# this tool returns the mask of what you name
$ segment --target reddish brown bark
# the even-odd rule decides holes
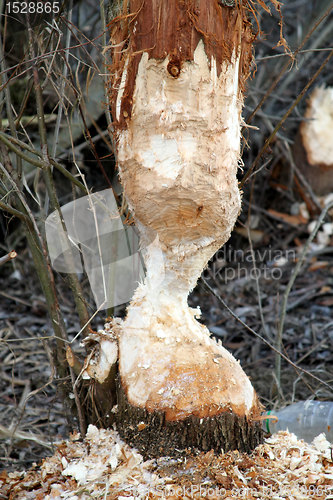
[[[121,104],[121,111],[117,127],[126,128],[126,122],[131,117],[132,107],[132,100],[137,69],[143,52],[148,52],[150,58],[159,60],[169,56],[168,72],[175,78],[179,76],[184,61],[192,61],[194,52],[201,38],[204,42],[206,54],[209,60],[214,56],[217,67],[217,75],[220,75],[222,62],[226,60],[230,61],[234,50],[240,45],[241,53],[239,79],[239,92],[243,91],[245,82],[249,75],[252,58],[252,45],[254,38],[250,24],[247,18],[247,8],[241,3],[236,7],[227,7],[217,0],[163,0],[130,0],[124,2],[123,12],[111,22],[109,26],[112,46],[112,59],[113,63],[110,69],[111,78],[110,99],[113,117],[116,121],[116,99],[125,63],[128,58],[126,83]]]

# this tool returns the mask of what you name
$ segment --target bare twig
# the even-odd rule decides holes
[[[13,259],[17,256],[17,254],[15,250],[12,250],[6,255],[0,258],[0,265],[1,265]]]
[[[24,226],[25,232],[34,261],[37,273],[42,286],[48,307],[49,314],[52,320],[57,342],[57,347],[59,358],[59,372],[66,369],[66,363],[64,349],[64,341],[68,339],[64,321],[61,314],[53,275],[47,250],[32,212],[26,201],[24,195],[15,181],[16,171],[12,171],[13,176],[9,173],[4,166],[0,162],[0,169],[7,178],[12,186],[17,201],[17,205],[20,210],[26,217],[26,225]]]
[[[295,163],[294,160],[291,149],[289,144],[285,143],[285,147],[287,151],[290,163],[292,167],[298,178],[304,186],[306,188],[307,192],[310,197],[312,202],[315,206],[320,212],[322,211],[322,207],[319,202],[318,199],[311,186],[306,179]]]
[[[21,415],[12,431],[11,438],[11,442],[8,454],[10,455],[13,444],[13,440],[16,436],[18,431],[17,430],[24,413],[26,405],[29,399],[38,393],[43,390],[52,383],[56,374],[52,356],[50,349],[43,338],[41,338],[43,345],[45,351],[48,357],[51,369],[50,375],[47,381],[43,386],[32,391],[27,395],[21,407]],[[52,445],[49,446],[52,448]]]
[[[68,48],[70,45],[71,33],[68,28],[66,36],[65,51],[65,59],[63,67],[62,79],[61,82],[59,92],[61,99],[64,94],[68,69],[69,52]],[[54,134],[54,140],[53,144],[52,157],[55,158],[57,150],[58,144],[59,131],[61,123],[62,115],[64,107],[63,103],[60,99],[55,129]],[[68,17],[70,23],[72,19],[73,0],[69,0]],[[45,197],[45,202],[44,206],[46,215],[48,212],[48,208],[49,198],[47,193]],[[51,167],[51,173],[52,171],[52,166]]]
[[[39,133],[41,144],[41,149],[43,161],[46,166],[44,170],[44,178],[50,203],[52,210],[58,213],[65,235],[67,233],[55,187],[52,174],[52,165],[50,161],[47,139],[45,120],[43,105],[43,100],[42,91],[39,78],[37,65],[35,63],[33,67],[34,83],[37,106]],[[74,298],[81,326],[87,325],[83,333],[86,336],[89,332],[89,315],[83,299],[83,294],[80,282],[76,273],[69,273],[67,279],[71,285],[71,289],[74,290]],[[65,253],[65,257],[68,261],[68,269],[75,269],[73,257],[70,251]],[[33,35],[28,21],[29,31],[29,35],[31,51],[31,57],[35,57],[33,46]]]
[[[312,34],[321,23],[330,13],[333,7],[333,5],[331,4],[305,37],[301,43],[291,56],[291,59],[287,61],[274,81],[269,89],[258,104],[247,120],[247,125],[251,122],[253,118],[269,96],[276,86],[285,72],[287,71],[289,67],[294,61],[296,56],[300,51],[300,50],[310,38]]]
[[[253,170],[255,169],[259,162],[263,154],[285,121],[300,101],[316,78],[321,72],[332,56],[333,54],[333,49],[327,57],[323,63],[306,85],[290,107],[281,119],[274,129],[274,130],[266,140],[263,146],[251,166],[249,170],[240,183],[240,188],[242,188],[244,184],[248,179]]]
[[[48,448],[53,451],[54,447],[49,443],[45,441],[45,437],[41,435],[32,433],[33,432],[28,432],[20,431],[16,429],[14,430],[0,425],[0,434],[1,438],[10,438],[11,442],[16,439],[22,441],[30,441],[40,445],[41,446]],[[61,441],[53,443],[56,444],[60,444]]]
[[[74,371],[72,367],[70,367],[70,371],[73,390],[75,401],[79,419],[79,421],[81,436],[84,437],[86,433],[87,427],[85,419],[84,414],[79,396],[75,375]]]
[[[253,249],[252,241],[251,236],[249,225],[249,222],[246,226],[247,234],[250,247],[251,256],[253,264],[253,269],[255,272],[255,278],[257,293],[259,309],[260,316],[262,324],[263,329],[266,337],[270,340],[271,340],[269,335],[267,331],[266,325],[263,313],[261,295],[260,289],[259,278],[260,273],[256,273],[258,269],[256,265],[255,255]],[[250,212],[249,210],[249,214],[250,216]]]
[[[260,62],[266,60],[278,58],[283,57],[290,57],[290,54],[286,53],[280,53],[282,54],[278,54],[267,56],[255,58],[255,62]],[[323,52],[333,50],[333,47],[328,47],[324,48],[313,48],[304,50],[300,50],[298,53],[300,54],[312,52]]]
[[[47,164],[43,161],[37,160],[19,150],[19,149],[14,146],[17,145],[21,147],[35,155],[42,158],[42,153],[31,147],[25,143],[6,134],[0,131],[0,140],[11,150],[20,156],[29,163],[43,170],[47,168]],[[74,176],[60,164],[53,159],[49,158],[51,165],[55,167],[59,171],[86,194],[88,193],[84,185]]]
[[[328,384],[314,375],[310,372],[300,367],[296,364],[291,361],[288,357],[278,350],[259,334],[250,327],[239,318],[228,306],[223,300],[210,286],[205,279],[201,276],[201,280],[208,289],[219,301],[223,306],[241,325],[258,338],[266,345],[278,355],[290,364],[296,371],[296,372],[300,371],[306,374],[319,382],[325,386],[331,391],[333,391],[333,387]]]
[[[118,202],[118,195],[114,192],[113,187],[105,171],[95,147],[89,129],[86,122],[84,110],[84,102],[82,98],[82,95],[79,90],[78,91],[75,85],[74,85],[72,72],[69,67],[69,78],[72,82],[73,86],[72,87],[75,93],[78,100],[78,107],[81,118],[84,126],[85,132],[93,154],[106,181],[108,185],[112,190],[117,202]],[[68,28],[72,23],[67,23]]]
[[[326,342],[330,340],[330,336],[326,336],[319,342],[314,346],[307,352],[298,360],[298,363],[301,363],[305,359],[311,354],[319,348]]]
[[[101,27],[102,31],[102,46],[105,47],[107,46],[106,35],[107,32],[106,23],[105,9],[104,0],[100,0]],[[112,125],[112,119],[110,111],[110,107],[109,98],[107,90],[107,85],[105,80],[104,79],[105,91],[105,95],[106,105],[105,114],[108,126],[108,130]],[[104,66],[106,69],[107,65],[107,61],[105,53],[103,53],[103,60]],[[113,138],[111,137],[110,137],[112,142]],[[115,149],[113,146],[113,151],[115,151]]]
[[[306,243],[295,267],[294,268],[287,286],[283,296],[279,321],[279,327],[275,346],[276,348],[275,368],[276,378],[279,385],[280,385],[281,373],[281,354],[280,352],[282,344],[282,336],[283,332],[289,294],[301,267],[304,262],[308,250],[311,243],[318,231],[325,217],[328,212],[333,206],[333,201],[325,206],[318,219],[316,224],[309,237]]]
[[[0,208],[9,213],[17,217],[28,224],[29,224],[29,222],[26,216],[21,212],[12,207],[6,203],[0,201]]]
[[[2,41],[2,37],[0,37],[0,60],[1,64],[2,78],[4,85],[5,98],[7,115],[8,120],[12,136],[17,138],[17,133],[14,118],[12,107],[12,102],[8,83],[7,76],[5,60],[3,50]],[[18,178],[21,179],[22,169],[22,162],[21,157],[17,156],[17,166]]]

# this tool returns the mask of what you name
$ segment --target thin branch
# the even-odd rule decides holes
[[[12,186],[16,196],[19,198],[20,202],[26,213],[29,217],[31,223],[36,234],[40,239],[41,241],[41,237],[40,232],[35,219],[18,185],[15,181],[11,174],[6,170],[4,166],[0,163],[0,169],[5,175],[8,179]]]
[[[311,377],[328,388],[331,391],[333,391],[333,387],[328,384],[317,377],[311,373],[292,362],[289,358],[279,351],[264,338],[245,323],[233,312],[223,300],[210,286],[205,279],[201,276],[201,280],[207,288],[219,301],[223,306],[231,315],[235,319],[244,327],[254,335],[258,338],[272,350],[286,361],[292,366],[293,366],[296,372],[300,371]]]
[[[287,53],[280,53],[282,54],[277,54],[269,56],[259,57],[260,58],[255,58],[255,63],[260,62],[266,60],[271,59],[288,56],[289,58],[291,54]],[[326,51],[333,50],[333,47],[328,47],[326,48],[317,48],[319,49],[313,48],[311,49],[301,50],[297,53],[301,54],[311,52],[322,52]]]
[[[311,186],[297,166],[294,161],[293,155],[289,144],[285,143],[285,148],[286,148],[290,163],[292,167],[298,178],[306,189],[307,193],[310,197],[312,202],[321,213],[322,207],[318,199]]]
[[[103,47],[107,47],[106,35],[107,31],[106,24],[106,18],[105,13],[104,0],[100,0],[101,25],[102,33],[102,43]],[[105,114],[108,126],[108,131],[110,126],[111,128],[112,126],[112,120],[110,111],[110,107],[109,96],[108,94],[105,80],[104,79],[105,93],[106,105]],[[105,69],[107,66],[107,60],[105,52],[103,52],[103,62]],[[111,141],[113,141],[113,139],[110,134]],[[113,151],[115,151],[115,149],[113,146]]]
[[[323,63],[314,75],[309,81],[295,100],[291,106],[284,115],[276,126],[273,131],[270,135],[266,140],[264,144],[246,175],[245,175],[240,183],[240,188],[242,188],[252,172],[258,164],[263,154],[285,121],[289,116],[294,109],[305,94],[313,82],[321,72],[332,56],[333,54],[333,49]]]
[[[17,217],[21,220],[26,223],[30,222],[28,218],[21,212],[12,207],[6,203],[0,201],[0,208],[5,211]]]
[[[15,427],[13,428],[12,433],[10,445],[9,449],[8,454],[10,454],[13,446],[13,439],[17,434],[17,430],[20,423],[23,417],[25,410],[26,405],[29,399],[43,390],[52,383],[56,374],[51,352],[45,341],[41,339],[43,343],[44,349],[48,357],[51,369],[51,373],[50,374],[47,382],[41,387],[34,390],[29,393],[24,401],[20,416],[16,423]]]
[[[33,158],[21,151],[11,143],[15,142],[18,143],[22,142],[9,136],[1,131],[0,132],[0,138],[3,143],[12,151],[14,152],[26,161],[33,165],[38,167],[42,169],[42,170],[46,169],[47,165],[42,161],[37,160]],[[25,149],[30,150],[28,149],[32,149],[29,146],[25,145]],[[38,156],[42,156],[40,153]]]
[[[36,271],[43,289],[49,312],[54,328],[57,345],[57,349],[59,356],[59,362],[58,371],[60,376],[65,375],[64,371],[66,366],[66,360],[64,352],[64,341],[68,339],[66,328],[61,314],[53,275],[46,247],[41,235],[35,219],[23,195],[15,181],[9,172],[0,164],[0,169],[5,175],[13,187],[14,192],[17,199],[17,204],[21,211],[26,213],[26,223],[24,226],[25,232],[35,265]],[[13,170],[13,174],[17,173]]]
[[[17,254],[15,250],[12,250],[6,255],[2,257],[0,257],[0,265],[2,265],[9,261],[13,259],[17,256]]]
[[[66,39],[64,53],[65,51],[65,60],[63,65],[62,78],[60,86],[59,92],[61,96],[64,94],[67,77],[68,67],[69,53],[69,49],[71,37],[71,33],[69,29],[67,29]],[[57,119],[55,128],[53,148],[52,153],[52,157],[55,158],[58,144],[58,139],[63,109],[64,109],[63,103],[60,100],[58,111]],[[73,0],[70,0],[68,10],[68,19],[70,23],[72,19]]]
[[[44,111],[43,106],[43,98],[38,71],[36,63],[33,68],[34,83],[37,107],[38,123],[42,157],[46,167],[43,171],[48,196],[52,210],[57,212],[62,226],[62,230],[59,234],[59,238],[63,241],[64,247],[68,247],[66,237],[67,232],[66,227],[57,195],[52,174],[52,166],[50,159],[48,146]],[[84,336],[89,333],[89,315],[83,299],[83,295],[82,288],[76,273],[70,272],[67,278],[71,285],[72,290],[74,290],[74,298],[81,326],[86,325],[84,332]],[[65,253],[65,258],[68,269],[75,269],[74,260],[71,251]],[[33,40],[33,33],[28,21],[29,30],[28,28],[31,51],[31,56],[34,57]],[[44,214],[46,219],[47,213]],[[67,61],[65,59],[65,67]]]
[[[283,296],[281,307],[279,326],[278,333],[276,341],[276,353],[277,353],[281,350],[282,342],[282,336],[283,332],[289,294],[294,283],[298,273],[301,267],[305,260],[307,252],[311,243],[318,231],[329,209],[333,207],[333,201],[326,205],[320,215],[318,220],[307,241],[299,258],[295,267],[294,268],[287,286]],[[281,372],[281,357],[277,354],[276,359],[276,377],[279,384],[280,384]]]
[[[316,23],[305,37],[301,43],[291,56],[291,60],[288,60],[281,70],[269,89],[265,94],[259,103],[249,117],[246,122],[248,125],[269,96],[276,86],[285,72],[287,71],[289,67],[294,61],[296,56],[300,51],[300,50],[309,39],[312,34],[321,23],[329,14],[333,7],[332,4],[324,13],[320,19]]]
[[[47,169],[47,164],[43,161],[36,160],[14,146],[17,145],[25,149],[29,152],[41,158],[43,154],[25,143],[6,134],[0,131],[0,140],[12,151],[19,155],[25,160],[29,163],[43,170]],[[52,166],[53,166],[86,194],[88,193],[84,185],[64,167],[60,164],[51,158],[50,157],[50,162]]]
[[[2,79],[4,84],[4,88],[6,105],[7,117],[9,124],[12,136],[17,138],[17,134],[14,117],[12,107],[12,102],[7,77],[7,73],[5,60],[4,55],[2,42],[2,38],[0,36],[0,59],[1,63]],[[17,169],[18,177],[20,180],[22,173],[22,159],[18,155],[17,160]]]
[[[253,264],[253,269],[255,272],[255,278],[257,294],[258,299],[259,311],[263,329],[265,334],[268,339],[270,339],[270,337],[267,331],[266,325],[263,312],[262,305],[261,294],[260,290],[259,277],[258,273],[256,272],[258,268],[257,267],[254,253],[249,224],[246,224],[246,226],[247,234],[250,246],[250,251]],[[249,213],[250,215],[250,210]]]
[[[87,426],[85,418],[84,413],[80,399],[76,382],[75,374],[73,369],[70,365],[69,367],[70,371],[73,390],[75,401],[79,419],[79,423],[81,435],[83,438],[86,434]]]
[[[82,98],[82,94],[76,88],[74,84],[72,71],[70,70],[69,76],[72,82],[74,92],[75,92],[78,102],[78,107],[83,124],[88,142],[89,142],[92,152],[106,181],[109,187],[112,191],[114,195],[118,205],[119,205],[119,197],[115,192],[109,178],[106,173],[103,166],[98,154],[97,153],[95,146],[92,140],[90,132],[86,122],[84,108],[84,102]],[[75,33],[72,34],[76,39]],[[72,24],[68,23],[69,27]],[[91,43],[94,41],[92,39]],[[82,100],[83,106],[81,103]]]

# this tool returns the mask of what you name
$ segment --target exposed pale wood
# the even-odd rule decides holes
[[[295,140],[293,151],[294,161],[312,188],[315,193],[319,196],[327,194],[333,191],[333,144],[332,139],[333,117],[333,88],[322,86],[315,88],[310,97],[305,114],[306,121],[302,122]]]
[[[9,261],[13,259],[17,256],[17,254],[15,250],[12,250],[6,255],[0,258],[0,265],[4,264]]]

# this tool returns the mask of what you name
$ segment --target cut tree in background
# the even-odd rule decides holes
[[[293,147],[294,160],[316,194],[320,196],[333,192],[333,143],[332,139],[333,119],[333,88],[322,85],[313,90],[309,99],[306,111],[304,116],[306,120],[301,123]]]
[[[159,455],[192,446],[205,450],[237,449],[248,452],[260,442],[262,433],[258,421],[261,407],[250,381],[232,355],[210,337],[209,330],[197,321],[200,311],[188,307],[187,298],[208,261],[229,238],[240,210],[241,198],[236,176],[240,157],[240,131],[244,86],[250,70],[254,37],[248,15],[253,3],[248,1],[186,0],[126,0],[110,24],[112,64],[110,68],[110,99],[114,124],[113,133],[120,176],[126,197],[144,243],[151,228],[159,235],[149,249],[146,263],[148,280],[138,286],[124,321],[114,321],[113,326],[119,337],[119,365],[120,379],[116,419],[119,433],[147,455]],[[162,285],[158,281],[163,271],[165,275]],[[158,250],[162,250],[163,259],[158,258]]]

